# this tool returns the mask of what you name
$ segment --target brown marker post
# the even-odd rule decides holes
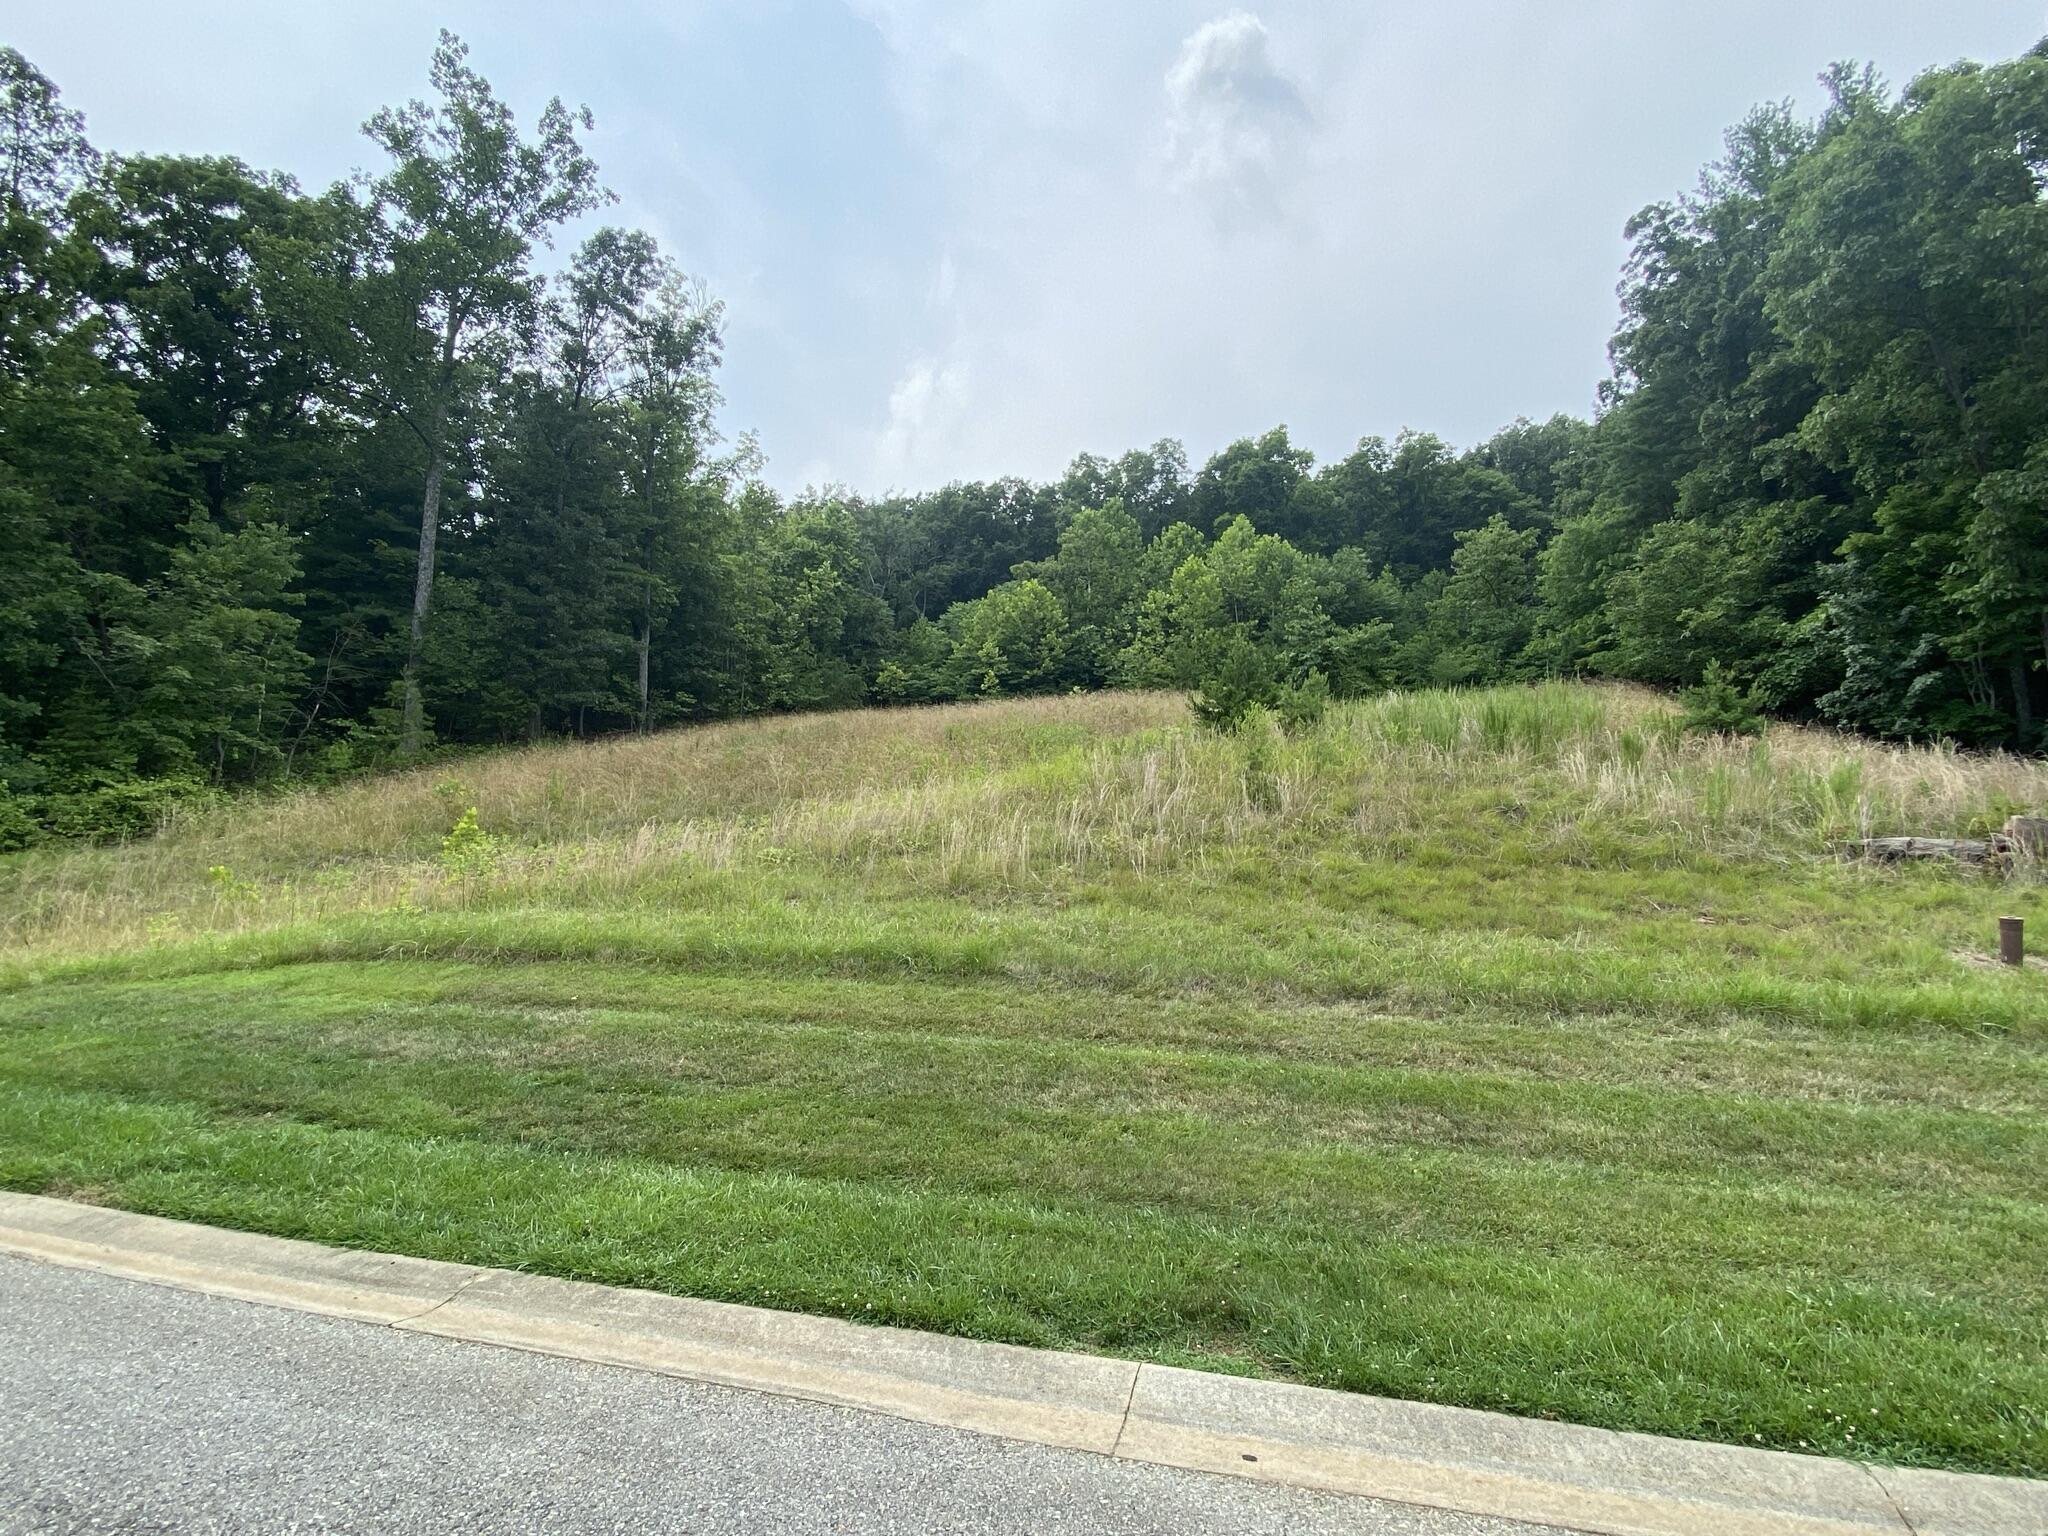
[[[2024,964],[2024,923],[2022,918],[2013,915],[1999,918],[1999,957],[2002,963],[2016,967]]]

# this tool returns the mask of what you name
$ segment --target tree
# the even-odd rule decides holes
[[[1138,610],[1134,638],[1116,664],[1119,680],[1137,686],[1194,688],[1222,672],[1224,661],[1242,641],[1259,648],[1276,684],[1299,684],[1313,671],[1327,672],[1344,637],[1322,605],[1322,572],[1316,561],[1277,536],[1259,533],[1242,517],[1225,528],[1211,547],[1182,561],[1164,588],[1149,592]]]
[[[709,462],[713,415],[719,399],[710,375],[719,358],[721,307],[690,286],[670,264],[661,265],[659,281],[638,300],[626,329],[625,429],[631,446],[631,508],[628,537],[636,567],[638,591],[636,630],[638,726],[644,732],[653,726],[652,661],[656,629],[678,600],[691,557],[690,530],[705,502],[723,492],[705,476],[745,475],[757,468],[750,443],[734,463],[720,467]]]
[[[1074,459],[1057,486],[1060,502],[1071,508],[1099,507],[1118,500],[1138,524],[1142,536],[1148,539],[1189,515],[1190,478],[1185,448],[1175,439],[1160,439],[1148,447],[1130,450],[1112,461],[1085,452]]]
[[[981,598],[950,608],[944,626],[952,640],[950,667],[954,695],[960,697],[1005,695],[1049,691],[1066,683],[1070,638],[1067,612],[1058,597],[1041,581],[1029,579],[1001,584]]]
[[[629,439],[630,353],[644,306],[667,272],[649,236],[603,228],[575,253],[565,280],[541,307],[532,353],[501,387],[496,414],[501,428],[485,439],[483,496],[467,559],[456,564],[477,574],[487,622],[502,653],[497,680],[517,696],[523,730],[533,737],[558,720],[580,736],[593,718],[623,713],[617,674],[628,647],[629,613],[640,605],[643,583],[634,444]]]
[[[371,258],[353,297],[367,398],[406,424],[425,459],[408,644],[402,678],[402,751],[417,752],[422,740],[421,650],[432,597],[444,482],[451,468],[450,436],[476,408],[538,310],[542,285],[529,266],[533,245],[547,242],[561,225],[607,200],[575,132],[592,126],[588,109],[573,113],[554,98],[542,112],[532,141],[521,138],[511,112],[467,63],[466,46],[444,30],[429,72],[440,103],[432,107],[418,100],[376,113],[364,130],[393,162],[371,188]]]
[[[1822,386],[1807,431],[1817,451],[1850,479],[1872,513],[1863,547],[1936,524],[1912,552],[1899,548],[1881,563],[1939,634],[1955,665],[1984,668],[2003,689],[2011,737],[2031,742],[2039,712],[2033,671],[2048,658],[2048,587],[2040,561],[2039,464],[2048,463],[2048,298],[2048,49],[2035,52],[1991,69],[1968,64],[1927,72],[1894,100],[1871,74],[1840,66],[1828,76],[1833,99],[1813,149],[1783,180],[1784,229],[1768,267],[1768,312],[1795,354]]]
[[[328,472],[333,426],[317,408],[326,382],[326,367],[302,300],[312,274],[336,272],[345,231],[337,206],[302,198],[287,177],[256,174],[236,160],[139,156],[113,160],[77,201],[76,234],[91,245],[88,292],[109,320],[105,351],[159,443],[176,458],[171,474],[181,497],[197,500],[216,521],[258,486],[290,487],[298,497],[314,496]]]
[[[784,509],[763,488],[751,487],[738,498],[742,529],[727,554],[737,708],[745,710],[847,707],[864,701],[887,649],[891,627],[886,604],[870,589],[858,524],[846,506],[827,499],[802,499]]]
[[[1277,427],[1256,438],[1239,439],[1214,455],[1197,475],[1189,500],[1196,524],[1218,534],[1240,517],[1260,531],[1296,540],[1304,530],[1295,503],[1297,493],[1310,483],[1313,455],[1291,444],[1285,426]]]
[[[2031,683],[2026,673],[2034,665],[2048,667],[2048,432],[2042,433],[2018,468],[1995,470],[1984,475],[1975,487],[1975,506],[1968,516],[1960,568],[1953,570],[1947,588],[1965,619],[1958,638],[1972,653],[2006,657],[2016,710],[2016,724],[2022,745],[2032,744],[2037,731],[2030,708]],[[2026,659],[2028,650],[2039,650],[2038,660]]]
[[[110,377],[97,350],[100,322],[88,310],[81,253],[69,237],[68,203],[98,162],[78,114],[62,107],[56,87],[14,49],[0,49],[0,346],[0,779],[31,786],[51,775],[38,761],[55,704],[88,684],[78,674],[95,638],[95,593],[120,592],[126,578],[91,569],[122,555],[124,524],[149,493],[153,456],[128,393]],[[129,569],[147,571],[147,558]]]
[[[1761,711],[1753,695],[1738,689],[1717,660],[1707,664],[1699,684],[1682,692],[1681,697],[1685,707],[1682,724],[1689,734],[1759,735],[1763,724]]]
[[[986,482],[957,482],[932,493],[867,502],[841,495],[831,498],[848,508],[861,527],[864,542],[875,554],[877,585],[899,622],[907,623],[919,616],[935,616],[955,603],[979,597],[1004,580],[1022,563],[1045,559],[1054,553],[1060,526],[1061,502],[1055,489],[1012,478]]]
[[[154,583],[128,646],[139,673],[121,712],[124,727],[147,741],[144,768],[158,774],[198,773],[219,785],[278,759],[286,715],[305,683],[310,660],[295,647],[298,622],[288,611],[295,601],[290,589],[298,571],[289,533],[277,523],[255,523],[232,533],[196,517],[162,581]]]
[[[1112,498],[1105,506],[1076,509],[1061,532],[1058,555],[1049,561],[1021,563],[1016,569],[1018,577],[1040,580],[1059,601],[1072,628],[1072,649],[1085,682],[1098,685],[1106,679],[1115,657],[1129,641],[1135,620],[1135,606],[1145,580],[1144,544],[1139,526],[1120,501]]]
[[[1442,440],[1430,434],[1403,432],[1384,463],[1384,491],[1356,514],[1357,541],[1406,583],[1451,566],[1459,535],[1499,518],[1515,528],[1526,527],[1541,517],[1536,504],[1499,470],[1454,453]]]
[[[1433,683],[1446,684],[1515,679],[1530,672],[1525,656],[1536,625],[1536,531],[1515,529],[1498,513],[1481,528],[1460,532],[1449,579],[1431,604],[1420,640],[1427,658],[1422,669]]]

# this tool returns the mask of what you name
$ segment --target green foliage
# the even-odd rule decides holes
[[[1693,734],[1757,735],[1763,729],[1763,717],[1753,693],[1739,688],[1718,661],[1708,663],[1700,683],[1681,692],[1684,730]]]
[[[1189,701],[1197,720],[1213,728],[1229,732],[1242,724],[1255,711],[1263,712],[1278,701],[1282,687],[1274,657],[1243,634],[1233,636],[1213,661],[1213,668],[1197,678],[1198,688]]]
[[[983,597],[949,609],[943,626],[953,642],[949,666],[955,697],[1003,695],[1054,691],[1062,687],[1068,675],[1072,640],[1064,604],[1046,585],[1034,578],[1002,584]]]
[[[90,787],[52,792],[40,797],[41,818],[49,833],[57,838],[104,842],[117,842],[153,834],[177,813],[215,803],[218,794],[204,782],[191,779],[120,779]]]
[[[31,803],[0,783],[0,854],[34,846],[44,838],[45,828],[35,813]]]
[[[1895,99],[1870,76],[1843,69],[1829,76],[1834,102],[1818,125],[1763,109],[1737,128],[1698,197],[1638,215],[1613,408],[1599,426],[1609,454],[1602,559],[1589,573],[1605,587],[1607,624],[1575,620],[1580,634],[1612,636],[1591,654],[1606,671],[1668,683],[1699,675],[1709,659],[1767,683],[1773,704],[1883,734],[2031,744],[2037,731],[2048,642],[2039,499],[2031,471],[2048,396],[2048,357],[2038,343],[2048,232],[2039,215],[2040,147],[2048,133],[2048,60],[2034,54],[2001,65],[1931,70]]]
[[[228,901],[239,901],[251,899],[259,893],[259,888],[255,883],[238,877],[230,867],[224,864],[210,865],[206,872],[208,883],[220,899]]]
[[[1537,623],[1536,584],[1537,532],[1512,528],[1504,516],[1496,513],[1484,526],[1457,533],[1450,577],[1427,607],[1424,628],[1411,644],[1417,652],[1415,669],[1438,686],[1521,677],[1529,671],[1525,659]]]
[[[1321,721],[1331,701],[1331,689],[1327,676],[1319,671],[1310,671],[1303,680],[1280,689],[1272,707],[1273,711],[1283,730],[1291,734],[1298,734],[1311,728]]]
[[[459,877],[476,877],[488,875],[497,869],[501,856],[500,840],[480,827],[476,806],[466,808],[440,842],[440,861],[445,870]]]
[[[337,778],[443,747],[635,730],[696,718],[1126,686],[1192,691],[1204,716],[1229,725],[1257,704],[1297,731],[1331,698],[1590,671],[1665,687],[1747,688],[1698,706],[1714,729],[1742,729],[1755,709],[1892,737],[2038,750],[2048,728],[2048,226],[2040,216],[2048,57],[1932,70],[1898,93],[1839,69],[1818,122],[1769,106],[1738,122],[1696,191],[1637,214],[1600,420],[1519,421],[1463,452],[1425,431],[1371,439],[1320,467],[1280,426],[1233,441],[1198,466],[1170,439],[1112,457],[1082,454],[1050,484],[1002,477],[884,498],[768,491],[753,442],[723,443],[717,424],[723,312],[644,231],[598,227],[549,271],[554,235],[607,200],[585,148],[590,118],[553,101],[524,124],[445,34],[430,61],[431,98],[378,111],[367,127],[384,160],[369,177],[316,193],[223,156],[98,156],[53,84],[16,51],[1,49],[0,434],[0,844],[142,835],[193,789]]]
[[[1327,676],[1314,670],[1297,682],[1284,682],[1273,654],[1238,635],[1217,661],[1214,672],[1203,677],[1189,704],[1198,721],[1220,731],[1275,728],[1290,734],[1306,731],[1322,718],[1332,696]]]
[[[1075,509],[1062,531],[1055,559],[1017,566],[1018,575],[1039,580],[1058,601],[1071,632],[1067,646],[1076,680],[1099,686],[1110,678],[1117,656],[1130,639],[1137,603],[1146,583],[1145,542],[1139,525],[1118,500],[1100,506]]]
[[[891,658],[884,661],[877,672],[872,688],[876,700],[886,704],[900,704],[910,700],[916,683],[912,675],[897,659]]]

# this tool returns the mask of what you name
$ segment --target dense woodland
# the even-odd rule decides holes
[[[718,430],[721,308],[642,232],[604,227],[568,251],[555,238],[609,201],[582,143],[591,119],[556,102],[524,125],[444,35],[428,100],[382,111],[364,126],[377,165],[322,193],[227,158],[99,155],[54,85],[17,52],[0,48],[0,845],[146,829],[170,803],[237,785],[334,776],[463,744],[627,730],[734,714],[1127,685],[1186,688],[1220,721],[1257,702],[1292,720],[1367,689],[1582,674],[1636,679],[1881,736],[2040,749],[2048,707],[2048,44],[2003,65],[1940,68],[1894,93],[1868,73],[1838,66],[1817,122],[1768,106],[1742,121],[1695,191],[1637,214],[1598,419],[1519,422],[1466,451],[1414,432],[1319,466],[1278,427],[1192,465],[1178,442],[1077,459],[1056,483],[1007,479],[873,499],[823,490],[785,501],[764,486],[754,446]]]

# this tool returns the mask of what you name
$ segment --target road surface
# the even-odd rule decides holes
[[[0,1257],[0,1533],[154,1532],[683,1533],[725,1536],[897,1533],[1156,1533],[1175,1536],[1342,1533],[1346,1536],[1544,1536],[1539,1528],[1187,1472],[942,1429],[829,1406],[402,1332]]]

